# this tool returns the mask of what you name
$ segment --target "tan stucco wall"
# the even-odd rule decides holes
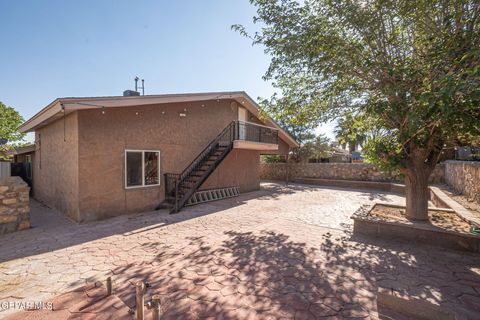
[[[259,189],[260,172],[259,169],[259,161],[260,153],[257,151],[251,150],[233,149],[227,156],[201,187],[202,190],[216,188],[235,186],[239,187],[241,193],[257,190]]]
[[[35,198],[41,202],[62,212],[72,219],[78,220],[78,190],[78,113],[75,112],[45,127],[36,130],[35,134],[36,144],[35,158],[33,160],[33,186]]]
[[[107,109],[103,115],[101,109],[79,111],[79,209],[81,213],[81,221],[99,219],[130,212],[137,212],[152,209],[164,199],[164,183],[163,174],[167,172],[179,173],[196,157],[198,153],[232,121],[237,119],[237,105],[228,100],[214,101]],[[234,150],[224,161],[208,180],[203,188],[210,188],[222,186],[239,186],[242,192],[259,188],[259,152],[244,150]],[[124,149],[134,149],[161,150],[161,185],[134,189],[125,189]],[[179,113],[186,113],[187,117],[180,117]]]
[[[164,199],[164,172],[180,173],[198,154],[213,139],[233,120],[238,119],[238,103],[231,100],[214,100],[210,101],[142,106],[135,107],[80,110],[50,124],[36,131],[37,143],[33,167],[34,194],[36,198],[47,205],[57,209],[76,221],[90,221],[133,212],[139,212],[153,209]],[[234,149],[226,158],[200,189],[239,186],[241,193],[258,189],[260,176],[259,163],[259,151]],[[125,189],[125,149],[140,150],[160,150],[161,185],[131,189]],[[258,119],[249,114],[249,121],[259,123]],[[280,149],[284,152],[286,144],[281,140]],[[180,113],[185,113],[187,117],[180,117]]]
[[[284,156],[289,154],[290,148],[288,144],[284,141],[280,139],[279,138],[278,145],[278,150],[272,151],[262,151],[261,154],[264,155],[268,155],[275,154],[282,155]]]

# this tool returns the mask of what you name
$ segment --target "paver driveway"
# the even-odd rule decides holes
[[[480,256],[417,245],[411,245],[351,236],[350,216],[360,205],[373,201],[396,203],[405,202],[401,196],[365,191],[333,189],[310,186],[263,183],[261,191],[244,194],[239,197],[186,208],[177,215],[169,215],[164,211],[115,218],[100,222],[78,225],[69,222],[51,210],[33,201],[32,206],[36,228],[0,237],[0,301],[32,301],[45,300],[83,285],[86,281],[103,280],[109,275],[113,276],[115,295],[130,307],[134,306],[134,282],[144,279],[151,285],[146,295],[161,294],[164,319],[193,319],[213,316],[230,319],[263,318],[280,318],[313,319],[321,316],[378,318],[376,296],[379,287],[394,291],[399,295],[421,298],[454,311],[460,318],[477,318],[480,313]],[[102,308],[78,308],[78,295],[74,293],[53,300],[57,318],[98,318]],[[122,303],[110,303],[107,310],[115,311],[115,318],[131,318]],[[27,312],[14,317],[21,320],[34,315],[41,319],[41,313]],[[9,309],[0,313],[0,318],[13,312]],[[53,314],[43,313],[48,320]]]

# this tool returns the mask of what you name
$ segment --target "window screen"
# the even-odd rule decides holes
[[[144,154],[144,158],[145,178],[145,185],[154,185],[159,184],[159,170],[158,166],[159,162],[159,153],[157,152],[147,152],[147,150]]]
[[[142,152],[138,152],[128,151],[126,154],[126,172],[127,176],[126,179],[126,183],[127,187],[138,186],[142,186]]]
[[[159,167],[160,151],[144,151],[130,150],[126,152],[126,188],[133,187],[156,185],[160,185],[160,169]]]

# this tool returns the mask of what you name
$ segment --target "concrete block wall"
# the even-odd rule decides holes
[[[19,177],[15,176],[13,177],[8,177],[0,178],[0,234],[2,234],[19,230],[30,228],[29,190],[30,189],[27,184]]]

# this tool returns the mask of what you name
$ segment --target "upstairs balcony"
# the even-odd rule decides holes
[[[239,121],[234,121],[234,134],[233,149],[244,149],[264,151],[271,151],[278,150],[278,130],[274,128],[249,122]]]

